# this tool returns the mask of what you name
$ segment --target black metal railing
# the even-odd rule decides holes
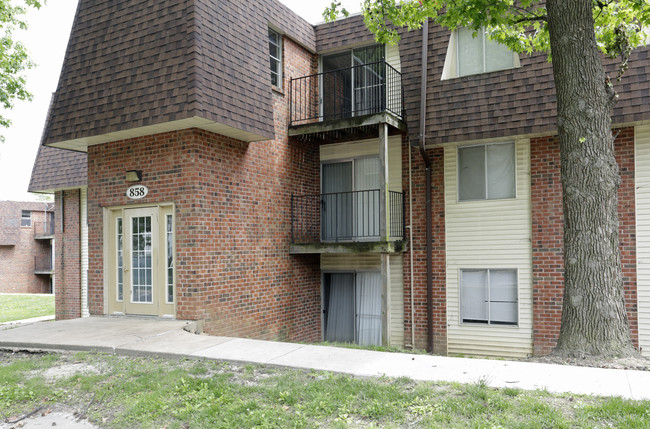
[[[53,221],[49,221],[47,222],[35,222],[33,230],[34,232],[34,237],[43,237],[54,236],[55,226]]]
[[[385,61],[381,61],[290,79],[290,126],[306,124],[320,121],[337,120],[383,112],[387,111],[402,119],[403,111],[402,75]]]
[[[381,215],[380,204],[380,189],[371,190],[305,195],[291,195],[291,240],[293,244],[309,244],[325,242],[346,242],[377,241],[381,240],[381,222],[385,222]],[[388,195],[387,208],[389,215],[389,235],[391,240],[402,240],[404,236],[404,201],[403,194],[399,192],[389,191]]]

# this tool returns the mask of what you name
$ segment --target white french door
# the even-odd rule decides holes
[[[175,287],[174,263],[173,214],[172,207],[150,207],[115,209],[109,212],[109,231],[110,241],[107,248],[108,273],[107,274],[109,287],[108,294],[109,314],[157,315],[155,316],[174,315]]]

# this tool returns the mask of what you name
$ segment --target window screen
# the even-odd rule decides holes
[[[461,269],[461,320],[465,323],[474,323],[516,325],[518,321],[518,315],[517,304],[518,300],[517,285],[517,271],[513,269]]]
[[[515,150],[514,143],[506,143],[504,144],[493,144],[477,146],[462,147],[458,148],[458,171],[459,187],[458,194],[460,201],[488,199],[515,198]]]

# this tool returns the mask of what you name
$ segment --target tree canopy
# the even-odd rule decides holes
[[[44,2],[37,0],[26,0],[18,6],[9,0],[0,0],[0,22],[1,26],[0,35],[0,106],[6,110],[12,109],[16,100],[31,100],[32,96],[27,89],[24,71],[35,66],[30,60],[24,46],[13,38],[16,30],[27,30],[27,24],[24,19],[27,7],[40,8]],[[0,113],[0,127],[10,127],[11,121]],[[0,136],[0,141],[5,139]]]
[[[364,0],[362,10],[366,25],[380,43],[396,43],[399,39],[398,28],[405,27],[412,29],[419,29],[424,19],[429,18],[448,29],[469,28],[476,32],[483,27],[491,39],[508,46],[511,50],[521,53],[543,52],[551,55],[548,27],[548,16],[545,1],[535,0],[456,0],[449,1],[441,0]],[[623,71],[631,50],[645,43],[650,34],[647,27],[650,23],[650,3],[645,0],[593,0],[593,11],[597,43],[602,52],[610,58],[621,57]],[[334,20],[339,13],[347,15],[347,11],[341,8],[340,2],[332,2],[323,15],[328,20]]]

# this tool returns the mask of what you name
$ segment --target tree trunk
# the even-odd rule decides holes
[[[558,124],[561,158],[561,177],[563,189],[565,286],[561,330],[555,354],[578,357],[587,355],[605,357],[626,356],[636,353],[631,341],[624,299],[618,232],[617,193],[620,182],[618,167],[615,160],[610,111],[613,105],[614,93],[607,81],[595,39],[591,0],[547,0],[547,6],[552,60],[558,107]]]

